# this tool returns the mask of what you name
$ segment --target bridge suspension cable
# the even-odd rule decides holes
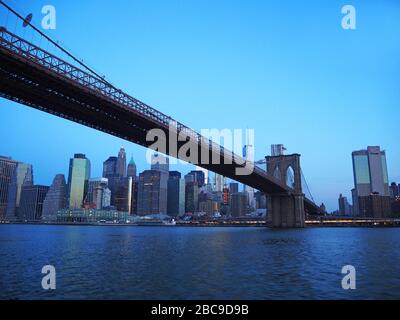
[[[100,78],[108,84],[108,85],[113,86],[113,85],[106,80],[105,77],[100,75],[95,71],[73,55],[67,50],[62,47],[59,43],[59,42],[52,39],[38,28],[32,24],[32,23],[29,18],[25,18],[20,14],[8,5],[2,0],[0,0],[0,4],[7,9],[6,26],[8,22],[8,17],[10,12],[15,15],[18,19],[20,19],[23,24],[24,27],[29,26],[36,32],[38,33],[57,48],[60,50],[70,58],[91,73],[97,77]]]

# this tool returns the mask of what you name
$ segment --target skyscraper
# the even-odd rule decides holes
[[[96,178],[91,178],[88,180],[88,184],[87,191],[84,201],[85,203],[90,204],[94,204],[96,203],[94,199],[94,192],[97,187],[101,185],[102,185],[106,187],[108,186],[108,178],[100,177]]]
[[[18,213],[18,209],[20,205],[20,199],[22,186],[27,185],[25,186],[33,185],[33,178],[32,165],[18,162],[13,174],[9,185],[8,196],[8,201],[7,205],[6,216],[7,220],[16,220]]]
[[[48,186],[36,185],[32,185],[30,186],[22,186],[21,195],[20,206],[18,211],[19,219],[23,220],[32,221],[37,221],[42,218],[43,204],[44,201],[49,188]]]
[[[238,192],[240,193],[235,193],[231,195],[231,215],[234,217],[238,217],[243,216],[246,214],[247,204],[247,194],[243,192]]]
[[[127,170],[126,163],[126,153],[124,147],[122,146],[119,151],[117,160],[116,165],[116,173],[121,177],[126,177],[126,168]]]
[[[128,165],[127,170],[127,176],[129,177],[133,177],[134,180],[136,180],[137,170],[135,162],[132,156]]]
[[[67,206],[67,187],[65,177],[63,174],[57,174],[53,180],[52,184],[49,189],[44,200],[43,205],[43,216],[55,216],[60,209],[65,209]]]
[[[202,171],[204,174],[204,184],[206,185],[210,183],[209,178],[209,170],[196,166],[196,171]]]
[[[96,209],[101,210],[110,207],[111,195],[111,191],[104,182],[95,186],[93,192],[93,200],[92,200],[96,208]]]
[[[199,194],[199,190],[198,183],[195,181],[190,181],[185,183],[185,212],[188,213],[194,213],[198,211],[198,207],[199,199],[198,201]]]
[[[199,188],[203,187],[205,184],[205,175],[203,171],[201,170],[190,171],[186,176],[185,174],[185,182],[195,182],[197,183]]]
[[[120,179],[116,187],[115,196],[115,204],[114,204],[118,211],[120,211],[127,212],[131,214],[132,212],[132,202],[133,192],[134,182],[133,177],[127,177],[123,178],[120,178]]]
[[[68,203],[70,209],[79,209],[82,207],[85,195],[86,195],[88,181],[90,177],[90,160],[88,160],[84,154],[75,154],[74,158],[70,159],[69,171],[68,184],[68,193],[69,199]]]
[[[118,159],[119,158],[111,156],[113,157],[109,157],[106,161],[103,162],[103,177],[108,178],[111,176],[112,176],[116,175],[117,171],[117,163]]]
[[[214,191],[218,192],[222,192],[223,190],[223,176],[216,173],[215,172],[214,179]]]
[[[139,174],[138,195],[137,207],[138,215],[143,215],[165,213],[167,212],[167,194],[168,176],[168,172],[164,172],[157,170],[147,170]]]
[[[344,197],[341,193],[338,200],[339,210],[339,214],[345,216],[347,216],[351,214],[350,205],[348,202],[347,197]]]
[[[254,194],[255,192],[254,188],[250,187],[251,186],[244,185],[244,192],[248,193],[247,194],[248,203],[247,203],[251,208],[255,208],[256,207]],[[243,149],[243,156],[246,160],[250,161],[254,161],[254,149],[253,145],[245,145]]]
[[[365,150],[354,151],[352,154],[354,182],[355,186],[355,194],[354,201],[358,202],[353,206],[359,210],[355,213],[366,216],[383,217],[390,215],[390,201],[388,183],[388,176],[385,151],[381,151],[379,146],[370,146]]]
[[[11,180],[18,163],[10,158],[8,157],[4,157],[0,156],[0,220],[5,218],[8,201],[9,187]]]
[[[239,185],[240,184],[236,183],[233,182],[229,184],[229,188],[230,194],[237,193],[239,192]]]
[[[167,214],[170,216],[174,216],[183,215],[185,212],[185,180],[181,179],[181,173],[177,171],[169,171],[168,187],[167,208]]]

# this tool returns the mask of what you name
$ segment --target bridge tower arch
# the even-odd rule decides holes
[[[267,222],[268,226],[276,228],[303,228],[305,224],[304,197],[302,190],[300,158],[300,154],[293,154],[289,155],[266,156],[267,173],[277,178],[276,172],[280,172],[280,179],[282,184],[287,185],[288,178],[293,179],[293,187],[287,192],[267,195],[267,209],[268,207]],[[289,177],[292,173],[294,177]]]

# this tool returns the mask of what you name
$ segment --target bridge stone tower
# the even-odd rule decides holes
[[[269,194],[267,198],[267,206],[268,210],[267,221],[268,226],[276,228],[303,228],[305,224],[304,195],[302,191],[301,177],[300,156],[299,154],[294,154],[290,155],[266,156],[267,172],[282,182],[280,183],[287,185],[289,176],[293,175],[294,184],[290,186],[293,191],[275,194]]]

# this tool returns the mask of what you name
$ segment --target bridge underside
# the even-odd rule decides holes
[[[164,130],[168,142],[168,128],[159,125],[150,118],[131,109],[102,94],[87,88],[38,64],[11,53],[4,49],[0,48],[0,96],[5,98],[31,107],[96,129],[146,147],[150,147],[153,143],[146,140],[146,136],[149,130],[157,128]],[[202,164],[198,160],[199,166],[240,182],[264,192],[268,195],[288,193],[286,186],[266,175],[255,172],[249,175],[238,176],[235,171],[238,165],[224,164],[224,157],[220,155],[220,164]],[[317,208],[310,200],[305,199],[304,204],[305,210],[309,212],[316,212]],[[213,152],[207,148],[210,160],[213,156]],[[176,156],[170,152],[167,144],[166,154]],[[198,146],[198,156],[202,153],[201,146]],[[178,142],[178,149],[186,143]]]

